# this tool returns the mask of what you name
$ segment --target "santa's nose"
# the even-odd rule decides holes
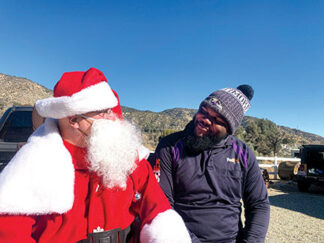
[[[116,115],[113,113],[104,113],[101,115],[103,119],[111,120],[115,121],[113,120],[116,120]]]

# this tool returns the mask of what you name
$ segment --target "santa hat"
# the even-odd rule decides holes
[[[104,74],[96,68],[91,68],[85,72],[67,72],[63,74],[61,78],[54,87],[54,93],[53,97],[48,98],[37,101],[35,105],[38,113],[42,117],[59,119],[74,115],[83,114],[89,112],[107,109],[110,108],[114,108],[113,111],[117,113],[117,117],[121,118],[121,112],[119,103],[117,93],[111,89]]]

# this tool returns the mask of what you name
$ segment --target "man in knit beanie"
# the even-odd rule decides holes
[[[158,180],[171,205],[182,217],[190,234],[193,243],[206,242],[263,242],[268,228],[270,207],[266,188],[255,156],[250,148],[243,142],[233,136],[235,132],[241,123],[245,113],[249,108],[254,92],[250,85],[241,85],[236,88],[225,88],[212,93],[202,101],[196,114],[183,131],[177,132],[167,136],[161,140],[155,152],[154,169],[155,174],[160,176]],[[241,221],[241,198],[244,203],[245,220],[244,227]]]

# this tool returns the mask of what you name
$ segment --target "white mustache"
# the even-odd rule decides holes
[[[137,150],[141,144],[141,137],[139,132],[133,125],[126,121],[116,120],[114,121],[101,119],[103,120],[97,120],[93,123],[88,140],[88,158],[90,166],[89,170],[96,172],[102,179],[103,184],[108,188],[119,187],[125,190],[128,176],[136,167],[136,160],[138,156]]]

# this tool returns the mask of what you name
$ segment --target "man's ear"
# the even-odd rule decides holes
[[[77,116],[70,116],[72,117],[68,117],[68,119],[70,126],[72,126],[74,128],[78,129],[79,127],[79,122],[78,124],[79,117]]]

